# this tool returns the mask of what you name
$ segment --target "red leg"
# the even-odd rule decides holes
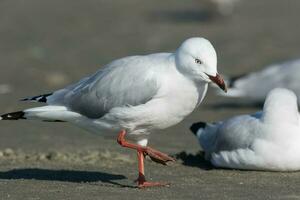
[[[126,131],[122,130],[119,134],[117,141],[121,146],[137,150],[138,151],[143,152],[144,155],[147,155],[154,161],[161,164],[166,165],[167,162],[171,161],[175,161],[175,159],[167,155],[152,148],[130,143],[125,140]]]
[[[121,146],[129,148],[139,150],[137,151],[142,151],[146,148],[139,145],[130,143],[125,140],[126,131],[124,130],[122,130],[119,134],[117,140],[117,141]]]
[[[143,152],[138,151],[138,169],[139,167],[138,179],[136,180],[138,184],[138,187],[141,188],[157,186],[167,186],[170,185],[166,183],[154,182],[150,182],[146,181],[144,171],[144,156]]]
[[[126,132],[124,130],[119,133],[119,135],[117,141],[121,146],[130,148],[135,149],[137,150],[138,156],[138,164],[139,172],[138,179],[136,180],[138,183],[138,187],[141,188],[156,186],[165,186],[169,185],[165,183],[154,182],[150,182],[146,181],[145,177],[144,168],[144,155],[149,155],[152,160],[162,164],[164,164],[169,161],[174,161],[174,159],[158,151],[148,147],[144,147],[139,145],[130,143],[126,141],[124,137],[125,137]]]

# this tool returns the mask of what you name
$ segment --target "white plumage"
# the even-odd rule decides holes
[[[218,167],[258,170],[287,171],[291,171],[300,170],[300,125],[299,114],[297,104],[297,97],[292,91],[285,89],[278,88],[272,90],[268,95],[265,102],[263,110],[253,115],[242,115],[230,118],[224,121],[218,122],[214,124],[196,123],[191,127],[192,131],[197,135],[200,144],[205,153],[206,159],[210,160],[212,164]]]

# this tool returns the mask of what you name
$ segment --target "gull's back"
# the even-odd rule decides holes
[[[115,107],[130,106],[134,106],[145,103],[155,96],[159,87],[158,77],[164,69],[168,62],[169,53],[159,53],[142,56],[132,56],[123,58],[116,60],[105,66],[93,75],[83,79],[77,83],[56,92],[51,96],[47,102],[52,105],[63,105],[90,118],[99,118],[106,114],[111,109]]]
[[[260,120],[260,113],[254,115],[244,115],[231,118],[223,122],[220,126],[217,131],[217,135],[215,147],[214,152],[227,151],[243,148],[250,148],[253,142],[256,138],[262,136],[259,131],[262,131],[262,124]]]
[[[259,112],[253,115],[243,115],[231,118],[227,120],[219,122],[212,124],[206,124],[205,128],[199,129],[197,135],[200,144],[203,149],[206,153],[207,159],[210,159],[212,153],[217,153],[221,151],[229,151],[242,148],[249,148],[253,142],[259,131],[261,124],[260,120],[261,112]]]

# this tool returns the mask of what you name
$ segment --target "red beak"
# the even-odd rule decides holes
[[[207,75],[211,81],[218,85],[221,89],[227,93],[227,88],[223,78],[217,73],[215,77],[213,76],[211,76],[207,74]]]

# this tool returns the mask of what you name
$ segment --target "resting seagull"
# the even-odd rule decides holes
[[[298,100],[298,105],[300,105],[300,80],[299,76],[300,72],[300,59],[294,59],[296,60],[287,61],[282,63],[278,63],[270,65],[259,71],[243,75],[243,76],[234,77],[229,79],[229,89],[227,94],[219,93],[223,96],[242,99],[244,102],[253,104],[262,103],[266,97],[269,91],[273,89],[278,87],[285,88],[289,89],[296,93]]]
[[[9,120],[28,119],[48,121],[60,121],[69,122],[95,133],[107,134],[117,137],[118,143],[122,146],[137,150],[138,154],[139,172],[137,181],[140,188],[144,187],[162,185],[162,183],[152,182],[147,182],[144,173],[144,156],[148,155],[152,160],[164,164],[175,159],[147,146],[149,135],[156,130],[167,128],[180,122],[199,105],[205,96],[209,82],[213,82],[226,91],[225,83],[217,71],[217,58],[215,50],[208,40],[196,37],[185,40],[174,53],[158,53],[141,56],[131,56],[115,60],[103,67],[93,75],[85,78],[74,84],[52,93],[23,99],[25,101],[47,102],[47,106],[31,108],[26,110],[2,115],[1,120]],[[134,142],[131,143],[125,140],[125,135]]]
[[[212,124],[200,122],[192,125],[191,129],[197,136],[200,144],[205,153],[205,157],[215,166],[220,167],[240,169],[280,171],[291,171],[300,170],[300,121],[297,103],[297,97],[291,90],[276,88],[271,91],[267,97],[262,111],[251,115],[242,115],[230,118],[226,120]]]

